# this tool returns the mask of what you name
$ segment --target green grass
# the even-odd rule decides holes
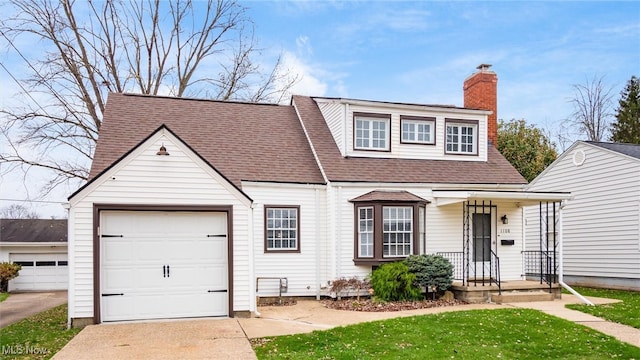
[[[0,293],[0,302],[2,302],[6,300],[9,296],[9,293],[1,292]]]
[[[81,329],[73,329],[67,330],[67,305],[64,304],[10,325],[0,330],[0,343],[2,347],[0,350],[0,358],[5,359],[49,359],[73,338]]]
[[[580,287],[574,287],[574,289],[584,296],[590,296],[623,300],[619,303],[607,304],[592,306],[581,304],[571,304],[566,307],[590,314],[611,321],[631,326],[640,329],[640,292],[617,290],[599,289]]]
[[[625,343],[587,327],[534,310],[526,309],[500,309],[453,312],[387,320],[360,324],[307,334],[294,335],[263,339],[253,344],[258,359],[444,359],[590,359],[620,358],[625,359],[640,359],[640,348]]]

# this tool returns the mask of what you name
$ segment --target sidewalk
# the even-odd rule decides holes
[[[561,300],[557,300],[545,302],[529,302],[505,304],[507,306],[533,309],[589,327],[616,338],[621,341],[628,343],[640,348],[640,330],[626,325],[610,322],[598,317],[578,311],[566,308],[566,304],[582,303],[576,296],[572,295],[563,294]],[[619,300],[591,297],[587,298],[596,305],[619,302]]]
[[[394,312],[356,312],[327,309],[320,302],[312,300],[301,300],[296,305],[282,307],[272,306],[260,308],[261,314],[260,318],[237,319],[249,339],[254,338],[304,333],[363,322],[453,311],[461,311],[478,309],[521,308],[530,308],[589,327],[640,348],[640,329],[607,321],[588,314],[566,308],[565,304],[580,303],[579,299],[572,295],[563,294],[561,300],[519,303],[497,304],[474,304]],[[619,300],[588,297],[594,304],[602,304],[618,302]]]

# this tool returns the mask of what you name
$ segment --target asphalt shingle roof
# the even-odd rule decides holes
[[[331,181],[358,182],[422,183],[488,184],[526,184],[527,182],[509,162],[492,146],[488,147],[488,162],[444,160],[396,159],[384,158],[343,157],[340,152],[316,103],[311,97],[299,96],[293,96],[293,102],[298,111],[327,177]]]
[[[67,219],[0,219],[0,242],[67,242]]]
[[[110,93],[89,178],[94,178],[162,125],[166,126],[240,189],[242,180],[299,183],[325,183],[293,107],[276,105],[231,102]]]
[[[601,142],[587,141],[587,143],[607,149],[629,156],[640,159],[640,145],[636,144],[615,143]]]
[[[96,177],[161,126],[165,125],[237,187],[241,189],[241,180],[250,181],[321,184],[325,182],[308,140],[308,136],[329,181],[360,182],[487,184],[527,184],[525,180],[493,146],[489,146],[487,162],[469,161],[342,157],[340,152],[314,99],[306,96],[293,96],[292,105],[278,105],[191,99],[110,93],[90,174],[90,180]]]

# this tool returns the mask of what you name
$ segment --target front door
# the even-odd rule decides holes
[[[493,212],[488,209],[488,212],[477,212],[472,214],[472,256],[473,262],[471,266],[471,273],[477,279],[487,279],[491,276],[495,276],[491,270],[491,256],[492,246],[495,242],[495,232]]]

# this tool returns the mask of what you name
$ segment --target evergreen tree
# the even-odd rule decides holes
[[[611,136],[610,140],[614,142],[625,143],[640,144],[640,79],[633,75],[621,93],[621,97],[619,101],[619,105],[616,111],[616,122],[612,123]]]

